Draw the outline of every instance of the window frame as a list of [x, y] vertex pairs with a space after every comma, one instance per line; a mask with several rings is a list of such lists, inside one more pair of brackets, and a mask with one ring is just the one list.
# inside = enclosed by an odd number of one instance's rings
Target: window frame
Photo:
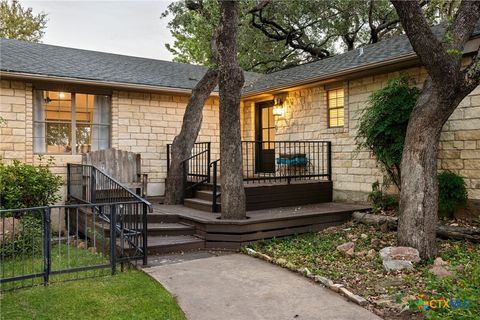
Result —
[[[337, 86], [335, 87], [327, 88], [326, 90], [327, 122], [327, 128], [344, 128], [345, 126], [345, 88], [342, 86]], [[339, 91], [337, 90], [341, 90], [343, 91], [342, 106], [340, 107], [330, 107], [330, 100], [334, 100], [330, 98], [330, 93], [333, 91]], [[337, 125], [335, 126], [331, 125], [331, 110], [338, 110], [342, 108], [344, 112], [343, 117], [343, 124], [341, 125]], [[340, 98], [334, 98], [337, 102]], [[337, 124], [338, 122], [339, 117], [337, 115]]]
[[[95, 127], [108, 127], [108, 146], [106, 149], [110, 148], [112, 143], [112, 94], [100, 91], [101, 92], [92, 92], [85, 90], [66, 90], [48, 86], [44, 87], [43, 86], [38, 88], [33, 88], [34, 91], [41, 91], [43, 96], [44, 92], [60, 92], [69, 93], [71, 96], [71, 121], [55, 121], [43, 119], [44, 120], [35, 120], [35, 110], [32, 111], [32, 139], [35, 140], [34, 131], [35, 133], [35, 124], [39, 123], [45, 125], [45, 136], [43, 137], [44, 148], [45, 152], [41, 152], [35, 151], [35, 141], [33, 141], [32, 149], [34, 155], [82, 155], [82, 152], [77, 152], [77, 115], [76, 94], [81, 94], [97, 96], [108, 96], [110, 104], [109, 107], [109, 119], [108, 123], [94, 123], [94, 120], [88, 123], [91, 128], [91, 133], [93, 136], [93, 131]], [[70, 134], [71, 150], [68, 152], [48, 152], [46, 129], [48, 124], [66, 124], [70, 126]], [[35, 98], [32, 104], [33, 109], [38, 108], [35, 102]], [[81, 124], [86, 124], [85, 122], [81, 122]], [[40, 107], [44, 107], [43, 103]]]

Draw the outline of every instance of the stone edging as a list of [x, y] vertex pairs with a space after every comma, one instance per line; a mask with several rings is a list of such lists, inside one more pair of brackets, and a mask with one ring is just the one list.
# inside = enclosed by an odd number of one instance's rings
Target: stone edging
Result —
[[280, 266], [299, 273], [308, 278], [313, 280], [314, 282], [323, 284], [326, 287], [335, 292], [340, 293], [344, 296], [349, 300], [361, 306], [364, 306], [368, 304], [368, 301], [362, 297], [353, 293], [348, 290], [341, 284], [336, 284], [331, 280], [325, 277], [312, 274], [308, 268], [304, 268], [295, 270], [291, 264], [286, 262], [284, 259], [275, 259], [265, 254], [256, 251], [250, 248], [245, 248], [248, 255], [259, 258], [266, 261]]

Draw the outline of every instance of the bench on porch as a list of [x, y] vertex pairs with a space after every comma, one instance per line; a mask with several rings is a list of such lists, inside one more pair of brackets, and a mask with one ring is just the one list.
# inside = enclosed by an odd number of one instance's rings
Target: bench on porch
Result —
[[111, 148], [107, 149], [89, 152], [82, 155], [82, 164], [93, 165], [114, 178], [131, 190], [142, 197], [146, 196], [147, 190], [147, 174], [142, 174], [141, 169], [141, 155], [136, 153]]

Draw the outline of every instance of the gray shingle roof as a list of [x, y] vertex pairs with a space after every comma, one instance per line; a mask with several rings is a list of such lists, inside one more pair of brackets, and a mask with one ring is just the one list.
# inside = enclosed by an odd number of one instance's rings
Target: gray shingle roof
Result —
[[[286, 87], [303, 82], [330, 76], [336, 73], [344, 72], [373, 64], [391, 60], [414, 53], [413, 49], [406, 35], [399, 35], [370, 45], [322, 60], [301, 65], [262, 76], [258, 78], [248, 85], [244, 87], [243, 94], [250, 94], [263, 91]], [[439, 26], [433, 28], [434, 33], [440, 38], [443, 34], [443, 28]], [[478, 23], [472, 36], [480, 34], [480, 23]], [[363, 54], [359, 55], [361, 50], [363, 50]]]
[[[205, 73], [207, 69], [202, 66], [177, 63], [166, 61], [121, 55], [64, 47], [4, 39], [0, 39], [0, 70], [13, 72], [90, 80], [155, 86], [171, 88], [192, 89]], [[248, 72], [244, 75], [248, 82], [260, 74]]]
[[[183, 64], [166, 61], [121, 55], [71, 48], [12, 40], [0, 39], [0, 70], [13, 72], [100, 81], [115, 82], [125, 84], [134, 84], [190, 90], [201, 78], [206, 71], [206, 67], [195, 65]], [[371, 45], [326, 59], [298, 66], [264, 75], [250, 72], [245, 72], [246, 84], [242, 92], [247, 95], [268, 90], [276, 89], [309, 82], [321, 78], [326, 78], [337, 73], [345, 72], [380, 62], [386, 62], [403, 56], [415, 54], [406, 36], [401, 35]], [[442, 35], [442, 27], [437, 27], [433, 29], [438, 36]], [[474, 35], [480, 34], [480, 22], [476, 27]], [[364, 54], [359, 55], [362, 49]]]

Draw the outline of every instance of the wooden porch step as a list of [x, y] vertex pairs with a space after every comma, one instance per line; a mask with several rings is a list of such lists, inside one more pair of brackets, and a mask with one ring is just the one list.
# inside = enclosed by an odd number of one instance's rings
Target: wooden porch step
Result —
[[205, 241], [191, 235], [185, 235], [181, 236], [152, 236], [148, 238], [148, 254], [159, 254], [175, 252], [184, 251], [200, 250], [205, 248]]
[[149, 237], [156, 236], [172, 236], [193, 235], [195, 232], [195, 226], [187, 225], [179, 223], [148, 223], [147, 228]]
[[[197, 190], [195, 194], [195, 198], [196, 198], [204, 200], [209, 201], [211, 202], [213, 198], [213, 191], [211, 190]], [[218, 195], [217, 199], [217, 203], [219, 203], [220, 202], [221, 194], [219, 191], [217, 194]]]
[[178, 215], [174, 214], [158, 213], [154, 212], [152, 213], [148, 213], [147, 216], [147, 221], [149, 224], [152, 223], [175, 223], [179, 222], [179, 218]]
[[[208, 212], [212, 212], [212, 202], [211, 200], [207, 200], [196, 198], [187, 198], [185, 199], [184, 200], [184, 205], [187, 207], [199, 210]], [[218, 210], [221, 210], [221, 204], [217, 201]]]

